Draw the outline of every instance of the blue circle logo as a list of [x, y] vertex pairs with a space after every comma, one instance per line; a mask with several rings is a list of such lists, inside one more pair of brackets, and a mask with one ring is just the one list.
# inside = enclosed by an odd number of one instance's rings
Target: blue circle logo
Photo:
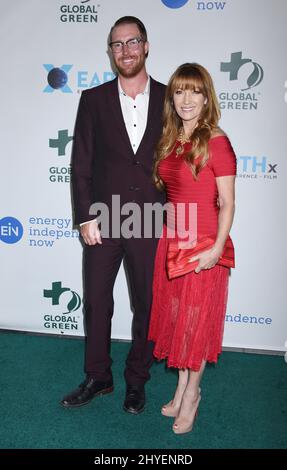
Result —
[[180, 8], [186, 4], [189, 0], [162, 0], [162, 3], [169, 8], [174, 8], [172, 9]]
[[58, 68], [54, 68], [48, 73], [47, 80], [49, 84], [52, 88], [57, 89], [61, 88], [65, 86], [68, 80], [67, 74], [62, 69]]
[[23, 227], [19, 220], [15, 218], [11, 217], [5, 217], [0, 220], [0, 240], [8, 244], [12, 244], [16, 243], [22, 238], [23, 234]]

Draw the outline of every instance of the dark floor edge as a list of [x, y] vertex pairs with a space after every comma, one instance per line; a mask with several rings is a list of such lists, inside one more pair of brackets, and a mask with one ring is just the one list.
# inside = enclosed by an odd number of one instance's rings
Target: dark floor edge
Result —
[[[85, 338], [84, 336], [62, 335], [49, 333], [35, 332], [20, 330], [16, 330], [10, 329], [0, 328], [0, 333], [8, 333], [21, 334], [37, 336], [54, 337], [58, 338], [71, 339], [75, 339], [84, 340]], [[280, 356], [285, 356], [286, 351], [269, 350], [263, 349], [244, 348], [234, 347], [223, 347], [222, 350], [228, 352], [237, 352], [255, 354], [269, 355]], [[131, 340], [127, 339], [112, 338], [112, 342], [121, 342], [125, 343], [127, 342], [131, 342]]]

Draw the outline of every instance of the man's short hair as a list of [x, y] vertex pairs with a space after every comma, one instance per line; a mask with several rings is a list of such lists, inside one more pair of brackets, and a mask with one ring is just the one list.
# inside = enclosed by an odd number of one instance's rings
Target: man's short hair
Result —
[[112, 40], [112, 33], [114, 29], [115, 28], [120, 25], [125, 24], [135, 24], [138, 28], [140, 32], [141, 37], [143, 41], [147, 41], [147, 32], [145, 27], [141, 20], [136, 17], [132, 16], [126, 16], [119, 18], [112, 27], [110, 31], [109, 38], [109, 42], [113, 41]]

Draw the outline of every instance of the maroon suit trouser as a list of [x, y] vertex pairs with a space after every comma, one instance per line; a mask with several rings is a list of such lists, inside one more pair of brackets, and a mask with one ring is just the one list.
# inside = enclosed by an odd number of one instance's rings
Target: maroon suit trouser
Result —
[[112, 379], [110, 350], [111, 342], [111, 322], [114, 308], [113, 289], [117, 274], [123, 259], [127, 274], [133, 313], [132, 326], [132, 343], [126, 360], [125, 377], [127, 384], [142, 386], [149, 378], [149, 369], [153, 361], [153, 343], [147, 340], [152, 297], [152, 285], [154, 261], [158, 239], [138, 239], [134, 238], [128, 239], [103, 239], [102, 245], [90, 246], [86, 245], [84, 249], [84, 282], [86, 342], [85, 371], [88, 376], [104, 382]]

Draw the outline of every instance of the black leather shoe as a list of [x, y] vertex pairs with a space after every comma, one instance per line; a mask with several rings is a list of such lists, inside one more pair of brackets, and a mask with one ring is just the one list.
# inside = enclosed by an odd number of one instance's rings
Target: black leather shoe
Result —
[[94, 397], [112, 392], [113, 390], [113, 385], [112, 381], [108, 382], [100, 382], [93, 378], [87, 378], [84, 382], [79, 385], [79, 387], [64, 397], [60, 403], [63, 406], [67, 408], [78, 407], [88, 404]]
[[128, 385], [127, 388], [126, 395], [123, 407], [125, 411], [133, 414], [137, 414], [141, 413], [144, 409], [145, 403], [145, 391], [143, 386], [139, 387], [140, 386], [134, 386]]

